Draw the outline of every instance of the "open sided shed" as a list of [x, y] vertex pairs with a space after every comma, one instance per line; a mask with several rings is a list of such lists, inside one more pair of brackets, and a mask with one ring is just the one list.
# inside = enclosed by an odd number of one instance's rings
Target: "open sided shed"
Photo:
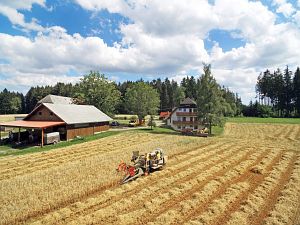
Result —
[[[41, 130], [41, 146], [45, 145], [44, 144], [44, 131], [46, 128], [64, 125], [66, 124], [64, 122], [46, 121], [29, 121], [19, 120], [21, 121], [17, 121], [5, 122], [0, 124], [0, 127], [6, 127], [19, 128], [18, 138], [18, 142], [20, 142], [20, 130], [21, 128], [30, 129], [36, 129]], [[1, 139], [1, 128], [0, 130], [0, 141]]]
[[72, 139], [77, 136], [86, 136], [94, 134], [96, 132], [104, 131], [109, 129], [109, 123], [112, 119], [94, 106], [90, 105], [61, 104], [42, 103], [37, 107], [29, 114], [25, 117], [25, 121], [31, 120], [32, 121], [51, 121], [64, 122], [65, 126], [59, 130], [60, 133], [64, 133], [66, 135], [65, 139], [67, 140]]
[[77, 136], [85, 136], [92, 135], [96, 132], [104, 131], [109, 129], [109, 123], [112, 119], [94, 106], [90, 105], [78, 105], [74, 104], [65, 97], [51, 95], [53, 96], [46, 97], [34, 108], [32, 112], [27, 115], [24, 119], [25, 120], [2, 123], [0, 123], [0, 126], [9, 127], [13, 127], [29, 129], [38, 129], [42, 131], [42, 133], [59, 132], [61, 140], [68, 140], [73, 139]]

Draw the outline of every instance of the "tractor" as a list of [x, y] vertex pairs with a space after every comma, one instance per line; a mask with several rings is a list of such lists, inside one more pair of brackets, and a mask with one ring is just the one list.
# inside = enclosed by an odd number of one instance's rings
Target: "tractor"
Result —
[[158, 148], [153, 151], [149, 153], [144, 154], [140, 154], [139, 151], [133, 151], [132, 157], [131, 159], [132, 165], [128, 165], [124, 162], [122, 161], [119, 165], [117, 169], [118, 172], [125, 172], [125, 177], [122, 179], [121, 184], [124, 184], [137, 178], [143, 175], [147, 176], [150, 173], [156, 170], [162, 169], [165, 164], [166, 164], [167, 158], [164, 153], [162, 149]]

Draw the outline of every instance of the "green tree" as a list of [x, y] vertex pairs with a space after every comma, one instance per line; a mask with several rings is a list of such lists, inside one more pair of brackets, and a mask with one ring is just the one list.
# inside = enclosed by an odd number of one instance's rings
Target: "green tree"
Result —
[[204, 74], [199, 78], [198, 83], [197, 100], [198, 112], [199, 120], [205, 123], [209, 123], [209, 131], [211, 134], [211, 127], [213, 124], [218, 125], [222, 125], [223, 119], [223, 110], [222, 102], [224, 102], [221, 91], [219, 86], [214, 78], [211, 73], [211, 66], [204, 63], [204, 69], [203, 67]]
[[190, 98], [195, 99], [197, 98], [197, 83], [194, 77], [193, 76], [189, 77], [187, 76], [185, 79], [184, 77], [181, 83], [181, 86], [184, 88], [185, 92], [185, 96]]
[[10, 99], [10, 113], [14, 114], [19, 113], [20, 113], [22, 106], [21, 107], [22, 102], [21, 98], [18, 96], [12, 96]]
[[81, 101], [87, 104], [93, 105], [105, 113], [109, 115], [114, 115], [116, 105], [119, 103], [121, 94], [117, 89], [115, 84], [109, 80], [102, 74], [96, 71], [92, 71], [87, 75], [80, 80], [78, 88], [78, 92], [76, 93], [76, 97]]
[[293, 82], [293, 90], [294, 96], [293, 94], [294, 100], [295, 110], [297, 114], [298, 117], [300, 117], [300, 70], [298, 66], [297, 68], [294, 75]]
[[157, 113], [159, 108], [160, 102], [159, 95], [155, 89], [148, 84], [147, 84], [143, 82], [137, 82], [127, 89], [125, 96], [125, 104], [129, 112], [133, 114], [137, 114], [140, 121], [143, 120], [146, 115], [153, 115]]
[[185, 99], [185, 92], [183, 87], [179, 86], [178, 85], [175, 81], [172, 81], [173, 98], [172, 98], [173, 100], [171, 108], [171, 111], [175, 106], [179, 106], [181, 101]]
[[2, 114], [9, 114], [10, 112], [10, 95], [9, 91], [5, 88], [2, 92], [0, 98], [1, 105], [0, 112]]
[[284, 90], [283, 95], [284, 100], [285, 116], [288, 117], [289, 117], [292, 110], [292, 101], [293, 93], [292, 95], [293, 90], [292, 81], [292, 73], [287, 66], [284, 73], [283, 77], [284, 83]]

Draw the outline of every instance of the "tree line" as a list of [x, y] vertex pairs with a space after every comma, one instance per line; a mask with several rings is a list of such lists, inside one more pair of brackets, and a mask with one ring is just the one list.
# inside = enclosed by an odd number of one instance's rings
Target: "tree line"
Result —
[[265, 116], [288, 117], [300, 117], [300, 71], [299, 66], [294, 73], [292, 72], [287, 65], [283, 72], [278, 68], [276, 71], [272, 72], [268, 69], [264, 72], [259, 75], [257, 80], [256, 89], [257, 94], [258, 98], [258, 102], [254, 103], [254, 105], [251, 101], [248, 110], [255, 114], [255, 109], [258, 109], [263, 112]]
[[23, 93], [11, 92], [5, 89], [0, 94], [1, 114], [22, 113], [28, 113], [34, 108], [38, 101], [49, 94], [65, 96], [74, 98], [77, 103], [94, 105], [101, 110], [109, 115], [118, 114], [137, 114], [142, 117], [148, 114], [156, 114], [162, 111], [171, 111], [174, 107], [178, 106], [183, 99], [187, 97], [193, 98], [199, 104], [199, 113], [204, 118], [216, 121], [217, 117], [240, 115], [242, 108], [241, 100], [238, 95], [234, 93], [227, 88], [220, 86], [212, 76], [210, 65], [204, 65], [204, 73], [197, 78], [190, 76], [184, 77], [180, 83], [173, 80], [166, 79], [162, 80], [160, 78], [149, 81], [140, 80], [136, 81], [127, 81], [118, 83], [111, 81], [104, 75], [96, 71], [92, 71], [86, 75], [76, 84], [70, 84], [58, 83], [53, 86], [41, 86], [31, 87], [24, 97]]

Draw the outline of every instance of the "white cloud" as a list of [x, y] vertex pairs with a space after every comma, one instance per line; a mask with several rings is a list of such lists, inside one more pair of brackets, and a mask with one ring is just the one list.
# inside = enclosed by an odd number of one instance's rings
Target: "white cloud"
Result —
[[39, 31], [43, 30], [43, 27], [38, 24], [36, 19], [32, 18], [31, 22], [26, 22], [23, 14], [17, 11], [20, 10], [31, 10], [33, 4], [37, 4], [43, 7], [45, 7], [45, 0], [21, 0], [23, 1], [15, 0], [2, 0], [0, 3], [0, 14], [1, 14], [7, 17], [13, 25], [15, 25], [19, 26], [25, 31], [33, 30], [35, 31]]
[[300, 11], [297, 11], [294, 15], [293, 17], [297, 25], [300, 27]]
[[[66, 33], [66, 30], [60, 27], [52, 27], [47, 29], [47, 32], [42, 32], [32, 40], [26, 37], [20, 36], [13, 36], [6, 34], [0, 34], [0, 58], [4, 59], [10, 63], [1, 66], [2, 70], [1, 74], [7, 74], [13, 77], [18, 74], [19, 84], [28, 85], [25, 79], [20, 79], [21, 73], [26, 77], [33, 74], [37, 76], [65, 74], [71, 69], [77, 71], [82, 74], [92, 70], [99, 70], [109, 72], [121, 72], [149, 74], [159, 72], [165, 73], [174, 72], [181, 70], [189, 65], [201, 63], [201, 59], [206, 60], [208, 56], [204, 48], [204, 44], [202, 40], [194, 36], [188, 37], [191, 42], [186, 42], [186, 36], [177, 36], [168, 40], [156, 37], [151, 37], [142, 33], [138, 28], [126, 30], [122, 29], [127, 38], [123, 44], [130, 47], [126, 48], [119, 44], [112, 47], [106, 45], [102, 39], [98, 37], [83, 37], [78, 34], [70, 35]], [[11, 79], [13, 83], [16, 80]], [[35, 82], [41, 82], [40, 79]], [[4, 71], [3, 67], [7, 68]]]
[[37, 4], [42, 6], [45, 7], [45, 4], [46, 0], [14, 0], [1, 0], [1, 4], [3, 5], [7, 5], [5, 6], [16, 9], [31, 10], [33, 4]]
[[282, 13], [285, 17], [290, 17], [295, 11], [295, 9], [292, 4], [288, 2], [285, 0], [273, 0], [273, 5], [277, 6], [276, 12], [278, 13]]
[[[63, 27], [43, 28], [35, 38], [31, 39], [25, 37], [0, 34], [0, 58], [9, 61], [8, 65], [0, 65], [0, 73], [7, 74], [6, 82], [16, 82], [27, 85], [31, 82], [35, 84], [47, 82], [53, 77], [53, 82], [60, 78], [68, 80], [67, 72], [73, 70], [80, 74], [84, 74], [90, 70], [99, 70], [113, 76], [117, 73], [138, 74], [148, 76], [162, 74], [180, 80], [187, 71], [198, 71], [202, 74], [202, 62], [212, 63], [213, 72], [219, 82], [240, 93], [244, 102], [255, 96], [254, 89], [256, 78], [261, 71], [270, 68], [282, 67], [288, 64], [292, 66], [297, 64], [299, 60], [300, 36], [299, 28], [289, 22], [276, 24], [276, 15], [259, 1], [237, 0], [216, 0], [213, 5], [204, 0], [191, 0], [187, 1], [175, 0], [154, 0], [150, 1], [142, 0], [118, 0], [114, 1], [96, 0], [75, 0], [81, 7], [93, 13], [105, 9], [112, 13], [118, 13], [130, 19], [130, 24], [121, 24], [119, 28], [122, 40], [110, 47], [100, 37], [83, 37], [78, 34], [69, 35]], [[238, 33], [247, 43], [243, 46], [225, 52], [217, 42], [208, 54], [204, 42], [211, 29], [220, 29]], [[16, 10], [22, 8], [29, 11], [34, 3], [45, 7], [45, 1], [41, 0], [21, 1], [13, 1], [5, 0], [5, 7], [15, 9], [18, 14], [7, 13], [16, 24], [24, 27], [30, 24], [20, 25], [25, 18]], [[294, 10], [289, 11], [282, 6], [289, 3], [285, 0], [275, 0], [276, 8], [286, 15], [291, 15]], [[293, 15], [294, 21], [300, 21], [300, 17], [298, 12]], [[31, 77], [42, 77], [40, 81]], [[27, 29], [37, 30], [40, 28], [36, 27]], [[33, 25], [39, 26], [37, 22], [33, 21]], [[171, 74], [180, 74], [175, 76]]]

